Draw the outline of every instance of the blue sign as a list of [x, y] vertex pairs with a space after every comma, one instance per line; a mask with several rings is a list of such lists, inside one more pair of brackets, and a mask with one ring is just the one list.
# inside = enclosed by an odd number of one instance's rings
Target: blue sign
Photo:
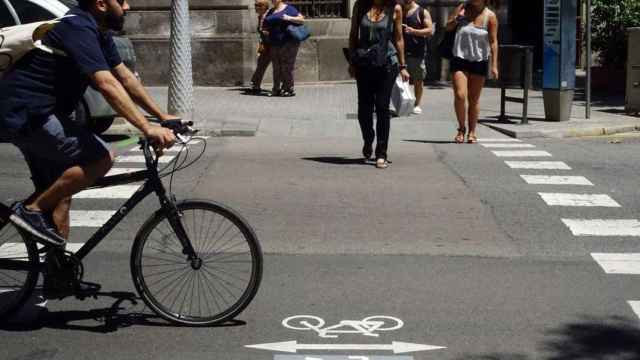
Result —
[[543, 89], [551, 89], [566, 90], [575, 88], [576, 52], [577, 1], [578, 0], [544, 0], [544, 32], [543, 36], [544, 40], [543, 59]]

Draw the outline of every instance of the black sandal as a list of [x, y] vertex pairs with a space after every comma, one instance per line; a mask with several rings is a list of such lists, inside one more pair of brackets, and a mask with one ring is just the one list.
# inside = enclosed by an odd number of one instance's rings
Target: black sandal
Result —
[[466, 128], [462, 127], [457, 129], [458, 133], [454, 139], [455, 143], [459, 144], [463, 144], [465, 142]]

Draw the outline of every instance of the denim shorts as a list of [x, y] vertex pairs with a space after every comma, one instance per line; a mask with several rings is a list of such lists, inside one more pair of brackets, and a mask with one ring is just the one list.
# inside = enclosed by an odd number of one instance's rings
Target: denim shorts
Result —
[[107, 144], [85, 127], [79, 125], [69, 118], [60, 119], [54, 115], [50, 115], [45, 120], [22, 131], [20, 135], [12, 139], [12, 143], [20, 149], [24, 156], [30, 170], [35, 187], [38, 192], [46, 190], [68, 169], [74, 166], [83, 166], [97, 162], [109, 155], [110, 150]]

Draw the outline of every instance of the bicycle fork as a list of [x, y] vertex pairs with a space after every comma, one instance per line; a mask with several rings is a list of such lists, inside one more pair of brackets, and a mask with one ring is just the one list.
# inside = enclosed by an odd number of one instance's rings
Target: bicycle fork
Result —
[[168, 210], [167, 218], [183, 248], [182, 253], [187, 256], [191, 266], [194, 270], [198, 270], [202, 267], [203, 261], [199, 258], [183, 225], [182, 220], [182, 214], [176, 205], [175, 198], [172, 196], [171, 200], [167, 199], [164, 205], [167, 212]]

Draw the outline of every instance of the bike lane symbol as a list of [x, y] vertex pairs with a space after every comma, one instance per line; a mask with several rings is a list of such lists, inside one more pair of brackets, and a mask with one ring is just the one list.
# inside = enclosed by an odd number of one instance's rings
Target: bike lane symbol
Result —
[[389, 316], [370, 316], [360, 320], [342, 320], [337, 324], [325, 327], [325, 322], [322, 318], [311, 315], [298, 315], [284, 319], [282, 324], [285, 328], [302, 331], [314, 331], [322, 338], [337, 338], [342, 334], [358, 334], [371, 337], [380, 337], [378, 332], [398, 330], [404, 326], [404, 322], [400, 319]]

